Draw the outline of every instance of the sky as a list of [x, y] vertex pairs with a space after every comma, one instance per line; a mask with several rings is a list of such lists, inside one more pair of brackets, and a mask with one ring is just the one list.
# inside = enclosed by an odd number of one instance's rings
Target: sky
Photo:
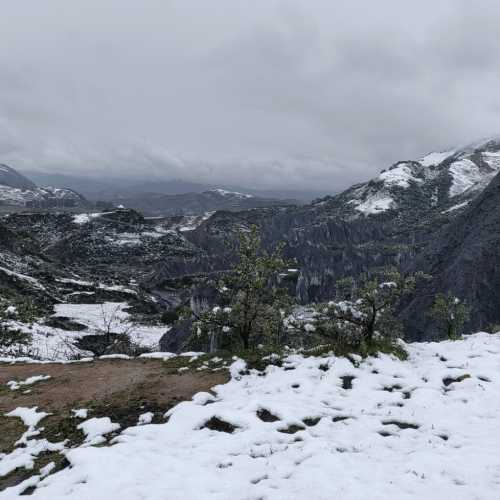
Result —
[[496, 0], [421, 0], [415, 3], [398, 0], [136, 0], [40, 0], [36, 2], [0, 0], [2, 11], [0, 18], [0, 161], [18, 169], [72, 175], [171, 178], [263, 188], [336, 190], [369, 178], [396, 161], [419, 158], [430, 151], [445, 150], [500, 133], [500, 2]]

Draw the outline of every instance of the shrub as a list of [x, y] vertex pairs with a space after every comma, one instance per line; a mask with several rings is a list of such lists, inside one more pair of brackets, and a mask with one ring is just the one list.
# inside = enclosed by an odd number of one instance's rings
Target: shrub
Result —
[[458, 339], [462, 335], [464, 326], [468, 320], [470, 315], [470, 308], [457, 297], [448, 292], [447, 294], [440, 293], [436, 295], [429, 314], [438, 324], [448, 339]]
[[279, 285], [279, 275], [287, 267], [281, 252], [281, 245], [271, 254], [262, 249], [261, 241], [256, 226], [252, 226], [250, 232], [240, 232], [238, 262], [232, 271], [218, 284], [218, 306], [201, 314], [193, 324], [192, 344], [211, 351], [218, 349], [236, 350], [241, 348], [248, 349], [261, 344], [279, 344], [284, 330], [283, 319], [291, 305], [287, 290]]
[[381, 340], [392, 342], [402, 336], [402, 326], [395, 316], [395, 309], [402, 296], [414, 290], [417, 278], [424, 275], [417, 275], [403, 276], [397, 270], [386, 269], [371, 275], [363, 275], [357, 280], [350, 277], [337, 281], [336, 300], [318, 306], [314, 325], [315, 333], [324, 339], [336, 345], [340, 350], [344, 346], [353, 352], [372, 347]]

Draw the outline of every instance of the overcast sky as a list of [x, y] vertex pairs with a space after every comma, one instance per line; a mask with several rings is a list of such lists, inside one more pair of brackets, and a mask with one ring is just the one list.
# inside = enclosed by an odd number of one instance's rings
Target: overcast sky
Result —
[[0, 24], [0, 160], [18, 169], [78, 173], [160, 176], [261, 187], [337, 189], [368, 178], [394, 161], [419, 157], [427, 152], [465, 144], [483, 136], [500, 135], [500, 2], [496, 0], [422, 0], [415, 2], [396, 0], [177, 0], [41, 0], [2, 2]]

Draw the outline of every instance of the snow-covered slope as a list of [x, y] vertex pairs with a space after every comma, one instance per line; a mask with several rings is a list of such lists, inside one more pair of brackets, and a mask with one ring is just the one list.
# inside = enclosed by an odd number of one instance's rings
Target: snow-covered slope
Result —
[[243, 199], [254, 198], [254, 196], [250, 194], [246, 194], [238, 192], [225, 190], [220, 188], [216, 188], [205, 192], [206, 193], [212, 193], [225, 197], [235, 198], [240, 199], [245, 198]]
[[36, 208], [50, 208], [55, 207], [78, 206], [85, 204], [85, 200], [81, 195], [70, 189], [65, 189], [50, 187], [38, 187], [28, 179], [20, 174], [12, 168], [5, 165], [0, 165], [0, 205], [21, 206], [26, 206]]
[[[289, 356], [282, 367], [269, 366], [263, 375], [252, 371], [243, 376], [244, 362], [236, 361], [231, 368], [233, 379], [228, 383], [214, 388], [215, 394], [199, 393], [189, 402], [180, 403], [167, 412], [169, 423], [129, 427], [108, 446], [93, 447], [85, 444], [65, 452], [71, 467], [43, 478], [36, 476], [0, 494], [0, 499], [12, 499], [29, 486], [34, 486], [33, 499], [107, 499], [232, 500], [290, 500], [299, 499], [322, 500], [338, 498], [345, 500], [411, 500], [416, 499], [493, 500], [498, 498], [500, 483], [500, 376], [500, 335], [480, 333], [459, 341], [410, 345], [408, 362], [385, 356], [352, 362], [344, 358]], [[33, 434], [25, 447], [0, 459], [7, 468], [14, 458], [21, 464], [28, 462], [29, 454], [48, 447]], [[24, 414], [19, 407], [14, 414]]]
[[390, 210], [407, 209], [415, 209], [411, 202], [425, 197], [429, 201], [425, 208], [442, 207], [442, 211], [475, 198], [500, 170], [500, 138], [493, 138], [469, 145], [463, 148], [450, 151], [430, 153], [417, 161], [403, 161], [395, 164], [370, 181], [349, 189], [338, 197], [352, 207], [357, 214], [372, 215]]

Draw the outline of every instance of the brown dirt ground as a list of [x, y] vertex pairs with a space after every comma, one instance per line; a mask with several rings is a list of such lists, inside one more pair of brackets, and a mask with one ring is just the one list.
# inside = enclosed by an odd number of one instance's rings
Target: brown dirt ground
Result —
[[[137, 423], [139, 415], [148, 411], [154, 414], [153, 423], [165, 422], [164, 413], [178, 402], [191, 399], [194, 394], [201, 391], [209, 391], [216, 385], [227, 382], [229, 378], [227, 371], [195, 370], [199, 366], [195, 363], [190, 364], [188, 358], [175, 358], [169, 361], [145, 359], [127, 360], [103, 360], [66, 364], [0, 364], [0, 453], [8, 453], [14, 449], [16, 441], [20, 438], [26, 429], [20, 419], [3, 415], [17, 407], [29, 407], [38, 406], [39, 410], [52, 414], [43, 419], [38, 426], [40, 433], [39, 438], [46, 438], [52, 442], [66, 441], [68, 446], [78, 446], [86, 438], [77, 427], [81, 420], [73, 417], [71, 409], [89, 408], [88, 418], [108, 416], [112, 421], [120, 424], [121, 430]], [[37, 457], [33, 470], [17, 468], [6, 476], [0, 477], [0, 491], [20, 483], [39, 471], [41, 467], [52, 461], [56, 464], [54, 472], [69, 465], [64, 456], [57, 452], [48, 452]], [[5, 384], [11, 380], [22, 381], [34, 375], [51, 375], [50, 379], [12, 391]], [[178, 374], [178, 367], [187, 365], [187, 370]]]
[[[187, 371], [181, 374], [173, 374], [161, 360], [96, 360], [98, 361], [66, 364], [0, 364], [0, 413], [8, 412], [19, 406], [31, 407], [37, 406], [47, 412], [56, 412], [70, 408], [82, 408], [86, 404], [127, 405], [133, 400], [139, 400], [148, 406], [152, 406], [166, 410], [178, 402], [191, 399], [194, 394], [201, 391], [208, 391], [217, 384], [225, 383], [228, 379], [227, 371], [212, 372], [208, 371], [197, 372]], [[53, 378], [13, 391], [4, 387], [9, 380], [21, 381], [35, 375], [49, 375]], [[32, 390], [27, 394], [23, 394], [23, 390]]]

